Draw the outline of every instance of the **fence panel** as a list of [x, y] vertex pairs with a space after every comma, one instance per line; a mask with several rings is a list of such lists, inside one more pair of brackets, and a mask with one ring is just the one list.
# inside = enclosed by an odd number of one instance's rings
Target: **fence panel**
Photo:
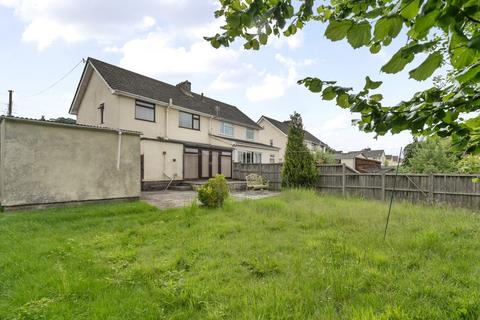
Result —
[[[480, 177], [480, 173], [476, 175], [454, 174], [437, 174], [433, 175], [421, 174], [399, 174], [396, 178], [394, 173], [382, 174], [366, 174], [360, 173], [342, 164], [318, 166], [319, 176], [316, 187], [320, 192], [329, 193], [338, 193], [346, 196], [350, 195], [373, 199], [386, 200], [390, 199], [395, 186], [394, 198], [414, 202], [444, 203], [480, 210], [480, 184], [473, 181], [474, 177]], [[282, 164], [244, 164], [234, 163], [234, 178], [244, 180], [248, 174], [255, 173], [263, 176], [268, 179], [273, 190], [281, 190], [281, 172]]]

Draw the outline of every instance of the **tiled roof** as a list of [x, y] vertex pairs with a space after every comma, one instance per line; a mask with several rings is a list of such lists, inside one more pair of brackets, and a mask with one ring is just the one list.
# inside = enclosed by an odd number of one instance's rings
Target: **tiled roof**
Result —
[[384, 150], [380, 150], [362, 149], [364, 150], [356, 151], [356, 152], [364, 154], [367, 158], [379, 158], [385, 153]]
[[[288, 135], [288, 130], [290, 121], [279, 121], [269, 117], [263, 116], [262, 117], [268, 120], [273, 125], [279, 129], [284, 133]], [[312, 134], [306, 130], [304, 130], [304, 139], [310, 141], [317, 143], [324, 147], [329, 148], [329, 146], [325, 143], [320, 140]]]
[[198, 112], [214, 116], [232, 122], [255, 128], [260, 128], [257, 124], [235, 106], [192, 92], [188, 95], [178, 87], [119, 67], [93, 58], [88, 58], [88, 60], [100, 74], [112, 89], [154, 100], [168, 103], [171, 97], [174, 105], [191, 110], [193, 112]]
[[249, 145], [256, 146], [269, 149], [275, 150], [279, 150], [280, 148], [266, 144], [253, 141], [238, 139], [230, 137], [219, 135], [211, 134], [211, 136], [222, 139], [232, 141], [237, 143], [241, 143]]

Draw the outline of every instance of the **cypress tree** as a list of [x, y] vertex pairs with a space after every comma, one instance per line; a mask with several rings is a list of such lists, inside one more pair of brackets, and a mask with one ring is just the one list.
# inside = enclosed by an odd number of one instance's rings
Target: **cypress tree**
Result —
[[295, 112], [290, 117], [291, 120], [289, 124], [287, 148], [286, 146], [285, 158], [282, 170], [282, 187], [289, 188], [308, 187], [313, 187], [316, 181], [318, 175], [313, 155], [304, 143], [304, 132], [302, 119], [300, 113]]

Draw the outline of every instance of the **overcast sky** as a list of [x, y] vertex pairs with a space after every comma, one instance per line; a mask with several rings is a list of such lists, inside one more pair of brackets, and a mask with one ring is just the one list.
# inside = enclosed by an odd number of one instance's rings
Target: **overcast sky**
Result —
[[263, 114], [281, 120], [287, 120], [293, 111], [301, 112], [306, 128], [335, 149], [347, 151], [368, 147], [385, 149], [389, 153], [398, 154], [398, 149], [411, 141], [411, 136], [407, 133], [375, 139], [373, 134], [367, 134], [350, 125], [355, 116], [299, 86], [296, 81], [306, 76], [317, 76], [325, 80], [337, 80], [339, 84], [359, 90], [363, 87], [365, 75], [369, 75], [374, 80], [383, 80], [384, 84], [378, 91], [384, 95], [384, 102], [391, 104], [407, 99], [414, 93], [431, 85], [431, 83], [409, 80], [407, 71], [394, 76], [380, 74], [379, 69], [405, 40], [400, 38], [374, 56], [366, 48], [354, 50], [345, 41], [331, 42], [323, 37], [324, 25], [314, 22], [293, 37], [285, 39], [270, 39], [268, 46], [258, 51], [244, 51], [241, 42], [236, 42], [230, 48], [214, 49], [201, 37], [216, 33], [220, 24], [213, 15], [218, 3], [211, 0], [138, 0], [134, 1], [106, 0], [0, 0], [0, 106], [4, 114], [8, 98], [7, 89], [15, 90], [14, 115], [36, 118], [66, 116], [83, 67], [83, 63], [67, 77], [49, 90], [43, 91], [64, 75], [83, 58], [91, 56], [173, 84], [189, 79], [192, 83], [192, 90], [237, 106], [255, 121]]

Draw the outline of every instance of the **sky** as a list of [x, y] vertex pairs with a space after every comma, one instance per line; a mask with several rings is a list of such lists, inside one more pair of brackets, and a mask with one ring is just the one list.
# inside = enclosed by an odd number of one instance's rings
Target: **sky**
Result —
[[141, 0], [132, 1], [115, 0], [0, 0], [0, 112], [6, 113], [9, 89], [14, 90], [14, 116], [38, 118], [71, 117], [68, 111], [84, 65], [80, 61], [90, 56], [172, 84], [188, 79], [192, 84], [192, 90], [238, 107], [255, 121], [264, 115], [280, 120], [287, 120], [294, 110], [302, 115], [305, 128], [336, 150], [350, 151], [364, 148], [385, 149], [388, 154], [398, 154], [400, 148], [413, 140], [408, 132], [375, 138], [350, 124], [358, 116], [336, 106], [334, 101], [323, 101], [318, 94], [311, 93], [305, 87], [297, 85], [296, 81], [307, 76], [316, 76], [324, 80], [336, 80], [340, 85], [352, 87], [357, 91], [361, 90], [368, 74], [374, 81], [383, 80], [383, 84], [377, 91], [383, 95], [386, 105], [393, 105], [408, 99], [416, 92], [431, 86], [430, 81], [418, 82], [408, 78], [408, 70], [422, 62], [417, 58], [407, 70], [395, 75], [381, 74], [380, 68], [406, 40], [404, 34], [373, 56], [366, 47], [354, 50], [346, 41], [331, 42], [323, 36], [325, 26], [317, 22], [310, 23], [293, 37], [269, 39], [268, 45], [257, 51], [244, 50], [240, 39], [227, 48], [214, 49], [202, 38], [217, 33], [222, 22], [214, 18], [214, 12], [218, 7], [218, 2], [211, 0]]

